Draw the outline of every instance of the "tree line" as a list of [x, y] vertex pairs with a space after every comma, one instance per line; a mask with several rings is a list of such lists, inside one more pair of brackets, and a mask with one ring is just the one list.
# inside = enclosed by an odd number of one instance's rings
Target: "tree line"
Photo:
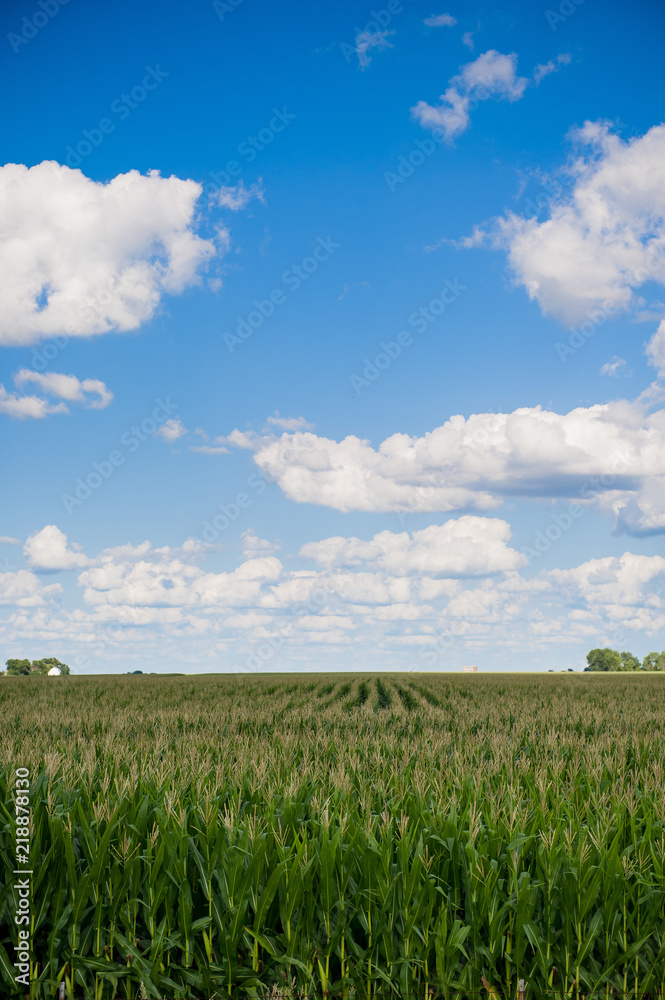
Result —
[[10, 676], [21, 676], [33, 674], [39, 674], [46, 675], [52, 667], [57, 667], [63, 675], [70, 674], [70, 667], [53, 656], [31, 661], [28, 659], [8, 659], [6, 662], [6, 674]]
[[647, 653], [642, 662], [631, 653], [626, 651], [620, 653], [616, 650], [609, 648], [598, 648], [590, 650], [587, 654], [587, 665], [584, 671], [665, 671], [665, 651]]

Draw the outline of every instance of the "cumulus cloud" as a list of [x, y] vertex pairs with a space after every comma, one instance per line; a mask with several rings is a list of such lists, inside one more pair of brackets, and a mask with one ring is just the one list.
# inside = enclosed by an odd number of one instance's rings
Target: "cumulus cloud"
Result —
[[48, 525], [29, 537], [24, 546], [24, 553], [31, 566], [36, 569], [52, 571], [79, 568], [88, 565], [89, 561], [81, 546], [75, 543], [69, 543], [66, 535], [55, 525]]
[[178, 550], [165, 547], [153, 551], [147, 542], [138, 551], [108, 550], [101, 554], [95, 565], [85, 570], [78, 579], [84, 590], [84, 601], [90, 605], [128, 605], [174, 607], [239, 607], [254, 606], [259, 600], [265, 584], [278, 580], [283, 570], [280, 561], [272, 556], [247, 559], [230, 573], [207, 573], [192, 561], [200, 555], [200, 548], [193, 540], [188, 547]]
[[246, 558], [254, 558], [260, 556], [265, 556], [272, 555], [281, 549], [281, 543], [260, 538], [256, 534], [252, 529], [246, 529], [241, 536], [241, 542], [243, 554]]
[[607, 500], [607, 505], [615, 516], [617, 533], [639, 536], [646, 536], [665, 533], [665, 476], [651, 476], [643, 479], [638, 490], [629, 495], [610, 495]]
[[645, 135], [624, 141], [612, 132], [607, 122], [587, 122], [571, 135], [579, 151], [570, 167], [575, 180], [571, 192], [554, 201], [548, 219], [540, 221], [510, 212], [498, 220], [490, 240], [498, 247], [505, 248], [516, 283], [523, 286], [531, 299], [536, 300], [543, 312], [571, 325], [598, 314], [603, 321], [610, 315], [642, 304], [637, 289], [651, 280], [665, 285], [665, 186], [662, 173], [665, 160], [665, 125], [654, 126]]
[[638, 555], [626, 552], [621, 557], [608, 557], [590, 560], [572, 569], [551, 571], [546, 575], [558, 585], [566, 587], [577, 593], [588, 603], [594, 606], [608, 606], [618, 610], [625, 607], [641, 607], [645, 605], [661, 609], [663, 605], [658, 587], [665, 579], [665, 557]]
[[177, 418], [170, 418], [161, 425], [155, 433], [168, 442], [172, 442], [187, 434], [187, 429], [182, 423], [179, 417]]
[[[21, 387], [28, 383], [34, 383], [45, 394], [55, 398], [81, 404], [90, 409], [102, 409], [109, 405], [113, 398], [113, 394], [101, 380], [92, 379], [79, 380], [76, 376], [57, 373], [42, 374], [28, 369], [22, 369], [13, 376], [16, 386]], [[19, 419], [42, 419], [50, 415], [70, 412], [65, 402], [52, 403], [40, 396], [10, 393], [0, 384], [0, 413]]]
[[42, 607], [60, 594], [62, 589], [60, 584], [43, 585], [39, 578], [33, 573], [26, 570], [19, 570], [15, 572], [0, 572], [0, 605], [12, 605], [21, 608], [29, 608]]
[[[244, 557], [226, 572], [208, 572], [199, 564], [207, 549], [192, 538], [179, 547], [122, 544], [91, 557], [76, 579], [82, 590], [82, 603], [73, 609], [48, 610], [60, 586], [43, 587], [34, 572], [0, 573], [0, 603], [18, 606], [8, 619], [0, 619], [0, 639], [4, 644], [47, 639], [64, 649], [102, 649], [105, 662], [117, 661], [124, 672], [129, 657], [161, 666], [166, 648], [173, 663], [184, 650], [185, 660], [219, 669], [219, 655], [233, 669], [278, 669], [279, 658], [296, 670], [310, 657], [309, 648], [343, 652], [344, 660], [330, 660], [332, 668], [409, 667], [444, 669], [472, 660], [481, 663], [501, 650], [557, 650], [620, 642], [624, 649], [626, 629], [651, 635], [664, 628], [665, 558], [632, 554], [589, 561], [571, 569], [521, 575], [522, 558], [508, 545], [510, 530], [505, 520], [467, 516], [411, 533], [382, 531], [366, 541], [355, 537], [330, 538], [304, 545], [299, 558], [316, 561], [316, 568], [287, 568], [268, 551], [275, 547], [248, 529], [243, 536]], [[62, 565], [75, 550], [61, 533], [41, 561]]]
[[28, 383], [34, 383], [46, 394], [71, 402], [80, 403], [91, 409], [102, 409], [107, 407], [113, 399], [113, 394], [102, 381], [90, 378], [79, 380], [76, 376], [57, 373], [39, 373], [26, 369], [21, 369], [14, 377], [14, 381], [17, 386], [22, 386]]
[[457, 20], [453, 16], [444, 13], [444, 14], [433, 15], [424, 19], [424, 23], [429, 26], [436, 27], [451, 27], [457, 24]]
[[70, 412], [64, 403], [53, 404], [41, 397], [33, 395], [18, 395], [7, 391], [4, 386], [0, 383], [0, 412], [14, 418], [21, 419], [42, 419], [50, 415]]
[[646, 347], [646, 353], [650, 364], [657, 369], [658, 375], [662, 377], [665, 376], [665, 320], [662, 320]]
[[0, 167], [0, 214], [4, 220], [0, 243], [0, 267], [4, 276], [0, 293], [0, 344], [21, 346], [60, 332], [81, 336], [136, 329], [153, 316], [164, 293], [178, 293], [197, 281], [200, 270], [217, 252], [213, 243], [199, 237], [193, 230], [195, 207], [202, 189], [198, 183], [173, 177], [163, 179], [156, 170], [145, 176], [134, 170], [103, 183], [90, 180], [79, 170], [46, 161], [32, 167], [11, 163]]
[[491, 574], [515, 569], [526, 563], [525, 558], [507, 545], [511, 532], [507, 522], [494, 518], [464, 516], [456, 520], [451, 520], [442, 525], [433, 525], [412, 534], [383, 531], [367, 542], [356, 538], [334, 537], [306, 544], [301, 550], [301, 556], [313, 559], [327, 568], [365, 565], [383, 570], [395, 576], [418, 574], [429, 576], [466, 577]]
[[254, 462], [292, 501], [330, 507], [339, 511], [446, 512], [465, 509], [488, 510], [511, 498], [572, 498], [583, 503], [600, 502], [615, 515], [618, 530], [630, 530], [626, 504], [640, 505], [647, 496], [641, 489], [646, 482], [665, 480], [665, 410], [650, 411], [644, 401], [617, 400], [560, 414], [537, 407], [523, 407], [510, 413], [457, 415], [421, 437], [395, 433], [374, 448], [370, 442], [351, 435], [338, 442], [309, 432], [284, 433], [276, 438], [230, 436], [225, 440], [254, 450]]
[[515, 53], [503, 54], [495, 50], [488, 50], [472, 62], [463, 66], [459, 74], [451, 78], [438, 106], [432, 106], [422, 99], [411, 110], [412, 116], [424, 127], [441, 131], [447, 140], [451, 140], [465, 131], [469, 127], [471, 109], [480, 101], [492, 98], [514, 102], [521, 99], [529, 82], [526, 77], [519, 77], [516, 72], [517, 60]]

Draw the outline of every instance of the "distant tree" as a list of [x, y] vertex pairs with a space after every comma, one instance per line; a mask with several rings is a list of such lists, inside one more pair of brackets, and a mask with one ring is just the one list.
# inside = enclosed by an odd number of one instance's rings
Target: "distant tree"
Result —
[[28, 675], [31, 671], [31, 662], [27, 659], [8, 659], [6, 662], [6, 671], [8, 675], [13, 676]]
[[649, 671], [661, 671], [665, 670], [665, 651], [661, 652], [649, 652], [644, 658], [642, 665], [642, 669]]
[[605, 671], [603, 672], [622, 670], [622, 664], [621, 656], [617, 651], [610, 648], [597, 648], [588, 652], [587, 657], [588, 667], [590, 671]]
[[63, 675], [70, 674], [70, 668], [64, 663], [53, 657], [49, 657], [34, 661], [33, 660], [32, 667], [33, 671], [43, 674], [48, 674], [49, 670], [56, 666], [60, 670]]
[[620, 653], [621, 665], [620, 669], [626, 671], [633, 671], [641, 669], [641, 665], [639, 659], [629, 652], [624, 651]]

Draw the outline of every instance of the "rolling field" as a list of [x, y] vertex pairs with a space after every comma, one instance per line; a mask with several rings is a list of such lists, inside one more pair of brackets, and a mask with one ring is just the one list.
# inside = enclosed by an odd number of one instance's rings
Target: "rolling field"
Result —
[[[341, 997], [516, 998], [523, 978], [525, 1000], [548, 995], [566, 997], [665, 997], [665, 678], [659, 675], [401, 675], [0, 678], [0, 995], [50, 998], [64, 979], [69, 997], [103, 1000], [112, 998]], [[13, 966], [20, 904], [16, 889], [15, 770], [30, 772], [31, 988], [16, 992]]]

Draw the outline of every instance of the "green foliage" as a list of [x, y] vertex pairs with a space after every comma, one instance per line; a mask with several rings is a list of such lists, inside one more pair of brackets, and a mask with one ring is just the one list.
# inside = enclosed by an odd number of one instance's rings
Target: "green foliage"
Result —
[[616, 671], [622, 669], [622, 662], [620, 654], [616, 650], [609, 648], [599, 648], [590, 650], [587, 656], [587, 662], [590, 671]]
[[642, 669], [649, 671], [661, 671], [665, 670], [665, 651], [661, 652], [649, 652], [644, 658], [642, 665]]
[[634, 671], [638, 670], [651, 671], [665, 671], [665, 652], [652, 652], [647, 654], [641, 664], [638, 658], [631, 653], [626, 651], [620, 653], [610, 648], [592, 649], [587, 655], [588, 666], [584, 669], [588, 671]]
[[[606, 678], [570, 676], [380, 676], [347, 679], [349, 700], [320, 701], [306, 677], [127, 677], [73, 677], [68, 684], [27, 684], [9, 677], [0, 686], [0, 993], [14, 999], [15, 892], [12, 790], [16, 766], [31, 771], [33, 962], [32, 1000], [50, 1000], [64, 977], [69, 997], [189, 1000], [265, 997], [415, 1000], [516, 999], [518, 979], [527, 980], [527, 998], [656, 998], [665, 989], [665, 815], [662, 749], [665, 742], [665, 678], [618, 673]], [[378, 684], [391, 701], [390, 711], [377, 711]], [[320, 683], [340, 683], [340, 676], [321, 678]]]
[[621, 665], [620, 669], [626, 671], [632, 671], [641, 669], [641, 665], [639, 659], [629, 652], [625, 651], [620, 653]]
[[31, 674], [31, 662], [27, 659], [8, 659], [6, 662], [6, 673], [10, 676], [18, 676]]
[[62, 674], [70, 674], [70, 668], [55, 657], [49, 657], [38, 660], [32, 661], [25, 659], [9, 659], [6, 661], [7, 673], [10, 676], [28, 675], [32, 673], [47, 674], [50, 669], [54, 667], [58, 667]]
[[70, 675], [70, 670], [69, 666], [54, 657], [49, 657], [33, 662], [32, 666], [33, 670], [43, 674], [47, 674], [49, 670], [54, 667], [58, 667], [63, 675]]

